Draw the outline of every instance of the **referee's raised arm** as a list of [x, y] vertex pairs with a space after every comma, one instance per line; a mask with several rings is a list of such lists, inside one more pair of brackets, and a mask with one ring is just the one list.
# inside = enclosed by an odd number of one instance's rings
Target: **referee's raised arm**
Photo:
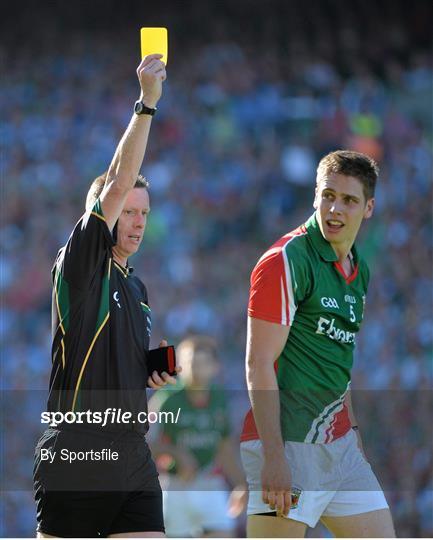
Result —
[[121, 214], [128, 192], [133, 188], [141, 167], [147, 144], [152, 117], [155, 111], [156, 105], [162, 93], [162, 83], [166, 78], [165, 64], [161, 61], [162, 55], [158, 54], [153, 54], [145, 57], [137, 68], [137, 74], [141, 89], [140, 99], [136, 103], [133, 116], [122, 138], [119, 143], [109, 167], [104, 188], [100, 198], [104, 215], [110, 232]]

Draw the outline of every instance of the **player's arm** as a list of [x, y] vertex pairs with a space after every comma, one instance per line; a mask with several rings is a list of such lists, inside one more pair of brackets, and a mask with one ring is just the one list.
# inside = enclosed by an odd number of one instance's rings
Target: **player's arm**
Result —
[[279, 513], [287, 515], [291, 505], [291, 473], [285, 455], [280, 423], [280, 405], [278, 384], [274, 368], [275, 362], [280, 355], [286, 343], [290, 327], [254, 318], [248, 317], [246, 360], [246, 373], [248, 390], [256, 425], [263, 446], [264, 458], [264, 463], [262, 471], [262, 497], [264, 502]]
[[282, 247], [287, 240], [284, 236], [280, 241], [280, 247], [276, 244], [261, 257], [252, 272], [248, 312], [247, 342], [246, 351], [246, 368], [247, 384], [256, 426], [263, 446], [264, 460], [262, 471], [262, 500], [281, 514], [287, 515], [291, 504], [291, 478], [289, 466], [286, 460], [280, 422], [280, 397], [278, 383], [274, 367], [284, 348], [299, 304], [304, 300], [312, 283], [310, 267], [303, 253], [292, 247], [289, 251]]
[[215, 461], [217, 465], [221, 467], [231, 486], [240, 487], [245, 487], [246, 483], [243, 471], [239, 461], [238, 453], [231, 436], [223, 438], [219, 445]]
[[349, 390], [345, 397], [345, 403], [347, 407], [348, 411], [349, 418], [352, 428], [355, 428], [355, 432], [357, 437], [358, 442], [358, 446], [360, 450], [364, 456], [366, 458], [360, 433], [358, 423], [355, 416], [353, 409], [352, 397], [351, 396], [351, 391]]
[[[152, 116], [144, 114], [140, 115], [134, 114], [116, 150], [107, 173], [104, 189], [100, 198], [104, 217], [111, 232], [122, 211], [128, 192], [133, 188], [141, 167], [147, 144], [151, 124]], [[166, 79], [165, 64], [159, 59], [163, 56], [157, 53], [144, 58], [137, 69], [141, 90], [140, 100], [149, 108], [155, 108], [162, 91], [162, 82]]]
[[216, 464], [222, 468], [224, 474], [232, 488], [228, 504], [228, 511], [231, 517], [236, 518], [243, 512], [247, 505], [248, 495], [246, 480], [241, 466], [239, 460], [238, 452], [235, 447], [232, 437], [228, 436], [222, 439], [219, 446], [215, 460]]
[[[165, 455], [171, 457], [176, 463], [178, 476], [186, 481], [190, 480], [195, 476], [198, 469], [197, 461], [189, 449], [180, 447], [172, 442], [169, 431], [170, 427], [166, 424], [158, 423], [153, 425], [147, 437], [154, 459], [157, 464], [160, 464], [165, 460], [159, 459]], [[170, 397], [161, 398], [160, 393], [154, 393], [149, 401], [148, 406], [149, 412], [174, 412], [170, 406]]]

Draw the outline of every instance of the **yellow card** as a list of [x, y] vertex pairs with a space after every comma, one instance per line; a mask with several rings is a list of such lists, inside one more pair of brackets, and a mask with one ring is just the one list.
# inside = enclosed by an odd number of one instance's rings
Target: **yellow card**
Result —
[[141, 55], [142, 59], [149, 54], [154, 54], [158, 53], [163, 55], [162, 61], [167, 65], [168, 51], [168, 37], [167, 28], [161, 27], [156, 27], [152, 28], [144, 27], [140, 29], [141, 41]]

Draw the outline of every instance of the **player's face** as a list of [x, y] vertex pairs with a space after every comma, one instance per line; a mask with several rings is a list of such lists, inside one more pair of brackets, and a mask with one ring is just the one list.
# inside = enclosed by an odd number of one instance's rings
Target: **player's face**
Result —
[[218, 371], [218, 365], [212, 354], [201, 350], [195, 351], [192, 347], [188, 350], [184, 351], [184, 355], [180, 359], [180, 364], [183, 368], [182, 377], [187, 385], [194, 386], [200, 388], [207, 388], [211, 380], [214, 378]]
[[202, 351], [198, 351], [194, 353], [192, 360], [192, 371], [196, 384], [206, 387], [217, 373], [217, 365], [215, 360], [212, 355], [206, 352]]
[[123, 257], [128, 257], [137, 251], [141, 243], [145, 229], [148, 215], [150, 210], [149, 196], [146, 188], [134, 188], [129, 192], [123, 209], [118, 221], [117, 232], [117, 241], [116, 245], [117, 249]]
[[343, 251], [350, 248], [355, 239], [363, 219], [371, 217], [374, 206], [374, 199], [365, 199], [362, 183], [356, 178], [336, 173], [330, 173], [327, 178], [322, 178], [316, 188], [316, 194], [314, 204], [316, 215], [322, 234], [339, 253], [340, 246]]

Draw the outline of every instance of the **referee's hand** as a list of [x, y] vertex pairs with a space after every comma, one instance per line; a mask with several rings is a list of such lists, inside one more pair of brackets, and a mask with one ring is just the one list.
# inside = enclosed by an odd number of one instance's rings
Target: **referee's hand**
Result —
[[162, 56], [161, 54], [151, 54], [142, 59], [142, 60], [136, 71], [140, 83], [141, 91], [140, 100], [145, 103], [148, 107], [154, 108], [156, 105], [162, 93], [162, 84], [165, 80], [167, 76], [166, 74], [165, 65], [161, 60]]
[[[148, 377], [148, 386], [153, 389], [157, 389], [161, 388], [168, 384], [176, 385], [176, 377], [172, 376], [165, 372], [162, 372], [160, 376], [156, 370]], [[159, 347], [167, 347], [169, 343], [165, 340], [162, 340], [159, 345]], [[176, 366], [175, 370], [178, 375], [182, 370], [181, 366]]]

